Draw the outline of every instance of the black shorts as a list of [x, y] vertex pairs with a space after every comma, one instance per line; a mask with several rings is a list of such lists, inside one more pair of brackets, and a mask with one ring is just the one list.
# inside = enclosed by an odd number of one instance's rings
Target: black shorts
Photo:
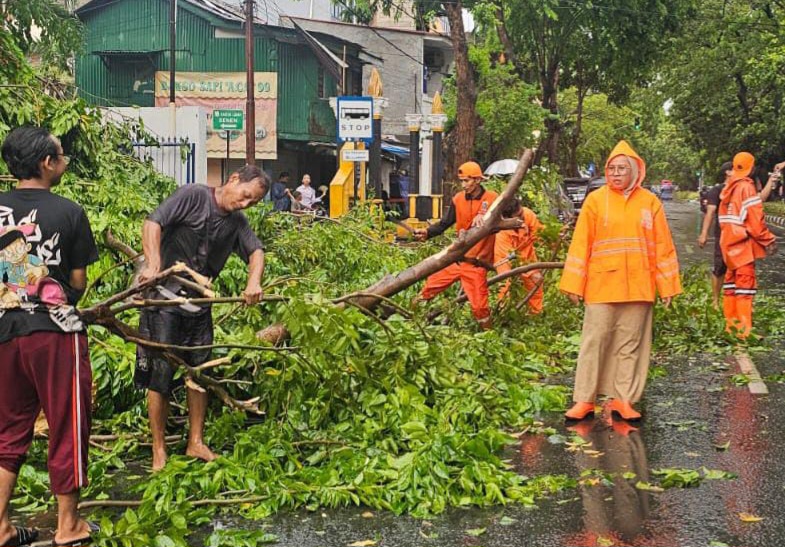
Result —
[[[139, 330], [141, 335], [157, 342], [181, 346], [196, 346], [211, 345], [213, 341], [212, 311], [208, 309], [199, 314], [183, 314], [177, 311], [166, 309], [153, 311], [145, 310], [141, 312]], [[183, 383], [181, 379], [174, 379], [177, 367], [170, 364], [160, 353], [137, 345], [137, 358], [134, 376], [134, 382], [137, 388], [150, 390], [167, 395]], [[197, 366], [208, 361], [211, 355], [211, 349], [193, 351], [177, 351], [173, 352], [191, 366]]]
[[712, 273], [715, 277], [724, 278], [725, 274], [727, 271], [727, 266], [725, 265], [719, 242], [718, 236], [715, 240], [713, 263], [713, 268]]

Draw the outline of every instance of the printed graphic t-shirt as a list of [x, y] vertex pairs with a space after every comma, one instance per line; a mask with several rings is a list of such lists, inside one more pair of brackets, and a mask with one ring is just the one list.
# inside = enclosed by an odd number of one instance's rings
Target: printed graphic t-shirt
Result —
[[77, 332], [85, 329], [74, 307], [82, 293], [70, 285], [71, 270], [85, 268], [98, 259], [98, 253], [87, 216], [80, 206], [67, 199], [42, 189], [17, 189], [0, 194], [0, 343], [38, 331]]

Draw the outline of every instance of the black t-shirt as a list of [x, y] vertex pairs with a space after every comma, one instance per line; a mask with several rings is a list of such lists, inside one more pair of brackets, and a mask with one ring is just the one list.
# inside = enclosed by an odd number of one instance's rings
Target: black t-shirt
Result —
[[719, 214], [720, 194], [725, 184], [718, 184], [709, 189], [706, 195], [707, 199], [707, 205], [716, 206], [713, 229], [715, 238], [719, 239], [721, 231], [719, 221]]
[[214, 189], [201, 185], [190, 185], [181, 187], [162, 203], [147, 219], [161, 225], [162, 230], [161, 249], [161, 269], [172, 266], [176, 262], [180, 261], [201, 274], [214, 278], [218, 276], [232, 252], [236, 253], [247, 263], [251, 254], [257, 250], [263, 249], [263, 245], [251, 228], [245, 215], [239, 211], [224, 213], [218, 208], [214, 195]]
[[77, 332], [85, 329], [74, 307], [82, 293], [70, 286], [71, 270], [85, 268], [98, 259], [98, 253], [87, 216], [80, 206], [69, 200], [42, 189], [18, 189], [0, 194], [0, 343], [38, 331]]

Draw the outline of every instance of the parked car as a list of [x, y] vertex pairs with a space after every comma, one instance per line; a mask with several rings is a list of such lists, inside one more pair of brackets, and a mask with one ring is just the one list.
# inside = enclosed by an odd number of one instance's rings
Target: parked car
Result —
[[563, 186], [566, 193], [573, 205], [574, 206], [576, 215], [579, 211], [587, 193], [588, 185], [591, 179], [584, 177], [563, 178]]
[[660, 186], [660, 199], [665, 201], [673, 199], [674, 187], [673, 183], [669, 180], [662, 180]]
[[581, 177], [579, 178], [567, 178], [563, 179], [563, 185], [566, 193], [575, 208], [576, 215], [579, 213], [587, 195], [606, 184], [606, 180], [604, 176], [592, 178]]

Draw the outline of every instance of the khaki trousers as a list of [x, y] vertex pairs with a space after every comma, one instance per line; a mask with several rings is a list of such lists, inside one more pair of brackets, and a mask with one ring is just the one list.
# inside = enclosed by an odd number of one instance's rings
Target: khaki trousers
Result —
[[634, 403], [639, 401], [643, 393], [649, 368], [652, 338], [653, 304], [645, 302], [628, 303], [586, 304], [582, 334], [582, 341], [577, 365], [573, 400], [577, 402], [593, 402], [599, 394]]

